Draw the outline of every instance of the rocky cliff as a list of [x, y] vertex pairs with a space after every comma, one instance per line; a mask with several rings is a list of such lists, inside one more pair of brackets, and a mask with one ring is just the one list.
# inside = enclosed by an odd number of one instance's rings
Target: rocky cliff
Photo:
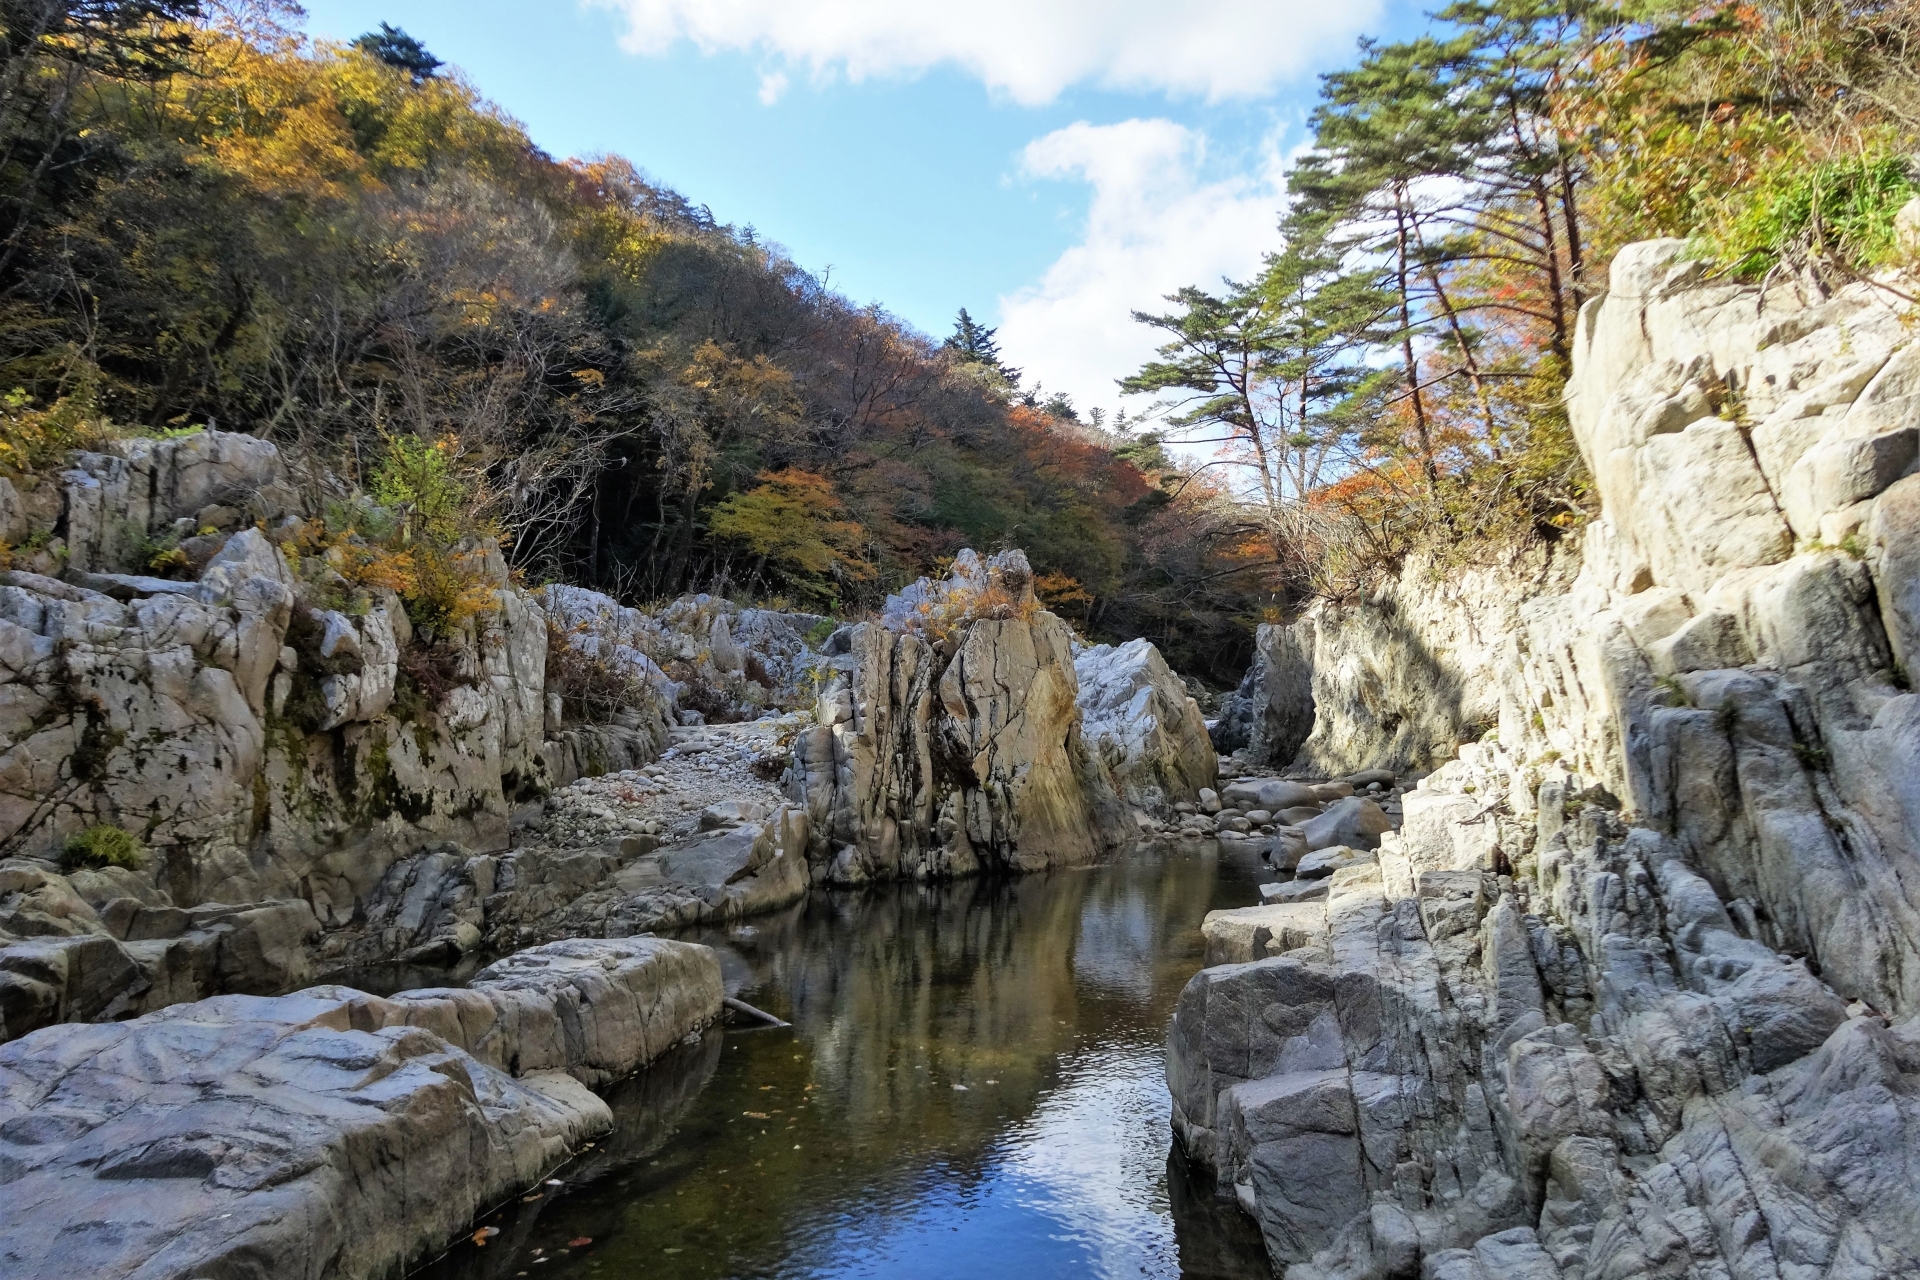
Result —
[[[1289, 904], [1267, 929], [1267, 958], [1205, 970], [1186, 992], [1172, 1030], [1169, 1075], [1181, 1139], [1259, 1219], [1275, 1263], [1293, 1280], [1322, 1277], [1889, 1276], [1920, 1271], [1920, 1183], [1908, 1169], [1920, 1075], [1911, 1019], [1920, 1001], [1920, 697], [1908, 690], [1920, 619], [1920, 359], [1904, 282], [1854, 284], [1826, 299], [1713, 281], [1666, 240], [1628, 247], [1613, 264], [1611, 292], [1582, 311], [1569, 409], [1603, 506], [1576, 546], [1433, 588], [1417, 566], [1364, 603], [1317, 611], [1281, 636], [1263, 635], [1264, 668], [1243, 692], [1241, 720], [1269, 725], [1262, 748], [1310, 768], [1430, 765], [1439, 746], [1481, 737], [1405, 797], [1405, 829], [1333, 876], [1325, 903]], [[1311, 729], [1285, 711], [1311, 690]]]
[[1037, 604], [1025, 555], [1010, 551], [985, 560], [963, 551], [947, 581], [919, 583], [890, 600], [880, 619], [839, 632], [828, 646], [813, 727], [795, 739], [792, 794], [811, 819], [813, 859], [828, 882], [964, 874], [990, 867], [1018, 870], [1085, 864], [1139, 831], [1127, 805], [1164, 810], [1214, 782], [1218, 767], [1197, 708], [1149, 644], [1083, 651], [1076, 662], [1071, 629]]

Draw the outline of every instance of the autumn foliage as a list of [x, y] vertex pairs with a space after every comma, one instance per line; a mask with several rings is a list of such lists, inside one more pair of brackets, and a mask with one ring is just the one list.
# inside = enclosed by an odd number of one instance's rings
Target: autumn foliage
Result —
[[194, 0], [51, 1], [0, 47], [0, 377], [9, 465], [37, 465], [104, 421], [119, 431], [240, 429], [281, 443], [321, 506], [355, 490], [399, 523], [379, 530], [349, 512], [314, 549], [352, 590], [393, 589], [435, 625], [453, 625], [486, 606], [461, 562], [462, 537], [498, 538], [512, 564], [529, 575], [584, 582], [639, 602], [697, 589], [784, 598], [858, 613], [962, 547], [1025, 546], [1041, 572], [1074, 582], [1054, 598], [1102, 635], [1150, 634], [1174, 656], [1229, 678], [1246, 651], [1252, 607], [1236, 512], [1220, 491], [1191, 485], [1057, 402], [1026, 403], [1011, 374], [838, 295], [748, 228], [729, 227], [617, 156], [554, 160], [457, 73], [394, 30], [346, 46], [305, 39], [277, 6], [203, 6]]

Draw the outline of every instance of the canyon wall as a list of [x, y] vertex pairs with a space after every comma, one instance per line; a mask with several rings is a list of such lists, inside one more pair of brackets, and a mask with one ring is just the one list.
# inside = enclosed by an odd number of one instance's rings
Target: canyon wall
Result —
[[1287, 905], [1286, 951], [1202, 972], [1183, 998], [1169, 1046], [1177, 1132], [1259, 1219], [1275, 1263], [1292, 1280], [1326, 1277], [1885, 1276], [1920, 1270], [1920, 1186], [1902, 1155], [1920, 1126], [1920, 1040], [1920, 701], [1908, 681], [1920, 653], [1920, 357], [1906, 280], [1856, 283], [1826, 298], [1715, 281], [1674, 240], [1622, 250], [1607, 294], [1582, 310], [1568, 411], [1602, 499], [1600, 515], [1572, 545], [1434, 585], [1420, 565], [1358, 604], [1315, 610], [1280, 637], [1262, 636], [1267, 669], [1239, 699], [1283, 705], [1310, 687], [1315, 717], [1266, 738], [1268, 752], [1315, 771], [1379, 765], [1419, 771], [1477, 737], [1405, 798], [1405, 827], [1373, 857], [1337, 872], [1325, 903]]

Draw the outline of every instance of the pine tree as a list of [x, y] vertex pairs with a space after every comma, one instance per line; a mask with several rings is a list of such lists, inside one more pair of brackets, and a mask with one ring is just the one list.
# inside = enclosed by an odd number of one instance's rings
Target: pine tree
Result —
[[957, 316], [954, 333], [945, 340], [943, 348], [954, 353], [959, 362], [983, 365], [995, 373], [1010, 386], [1019, 386], [1021, 371], [1003, 363], [996, 339], [997, 330], [981, 325], [972, 318], [966, 308], [962, 307]]
[[430, 54], [422, 43], [401, 29], [382, 21], [379, 31], [364, 34], [353, 41], [353, 46], [381, 62], [406, 72], [417, 82], [430, 78], [444, 63]]

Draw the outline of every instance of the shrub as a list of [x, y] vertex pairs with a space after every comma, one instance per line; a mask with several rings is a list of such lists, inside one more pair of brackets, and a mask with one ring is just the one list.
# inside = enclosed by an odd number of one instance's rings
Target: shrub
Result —
[[495, 587], [475, 568], [480, 557], [421, 544], [412, 555], [413, 579], [411, 589], [400, 592], [412, 623], [444, 636], [481, 613], [492, 611], [497, 604]]
[[585, 627], [570, 632], [549, 619], [546, 676], [547, 687], [560, 693], [567, 717], [589, 724], [607, 723], [620, 709], [646, 705], [650, 692], [641, 676], [631, 669], [574, 645], [573, 640]]
[[386, 454], [375, 472], [371, 494], [382, 505], [402, 512], [410, 533], [420, 533], [445, 543], [461, 535], [479, 488], [476, 478], [458, 468], [459, 441], [450, 434], [430, 443], [410, 434], [386, 437]]
[[1734, 275], [1755, 280], [1778, 266], [1835, 261], [1851, 269], [1868, 270], [1888, 260], [1895, 246], [1894, 216], [1920, 190], [1910, 169], [1910, 159], [1896, 155], [1852, 157], [1811, 166], [1798, 156], [1786, 157], [1769, 172], [1729, 228], [1718, 250]]
[[71, 450], [95, 447], [115, 434], [108, 422], [95, 413], [90, 393], [63, 397], [46, 409], [33, 409], [33, 399], [25, 390], [17, 388], [0, 397], [0, 469], [15, 472], [31, 472], [62, 461]]
[[92, 826], [68, 839], [63, 852], [62, 865], [70, 870], [86, 867], [96, 868], [109, 866], [137, 870], [145, 866], [146, 856], [140, 841], [131, 833], [116, 826], [103, 824]]

